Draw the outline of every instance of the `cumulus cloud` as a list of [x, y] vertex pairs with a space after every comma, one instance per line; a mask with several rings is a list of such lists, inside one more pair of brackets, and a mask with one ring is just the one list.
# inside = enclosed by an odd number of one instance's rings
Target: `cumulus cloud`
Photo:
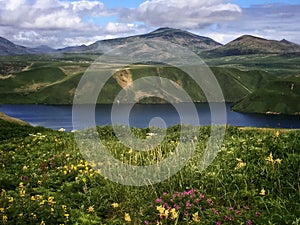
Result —
[[126, 22], [141, 21], [150, 26], [154, 26], [158, 27], [163, 26], [167, 26], [188, 29], [202, 28], [214, 23], [224, 21], [230, 21], [235, 19], [243, 12], [239, 6], [224, 0], [213, 0], [209, 1], [205, 0], [188, 0], [184, 1], [172, 0], [150, 0], [143, 3], [134, 9], [128, 9], [123, 11], [120, 16], [120, 20]]
[[219, 23], [218, 28], [210, 31], [213, 33], [217, 33], [222, 34], [224, 40], [222, 43], [226, 43], [239, 35], [245, 34], [249, 34], [275, 40], [287, 39], [294, 42], [300, 44], [300, 32], [299, 28], [300, 20], [300, 5], [276, 4], [268, 4], [266, 5], [254, 5], [248, 8], [244, 8], [242, 14], [239, 19], [234, 21], [228, 22]]
[[300, 44], [300, 31], [297, 26], [300, 22], [300, 5], [277, 4], [253, 5], [248, 8], [242, 8], [228, 0], [181, 0], [148, 0], [134, 8], [106, 8], [105, 4], [97, 0], [0, 0], [0, 35], [18, 44], [29, 46], [48, 45], [55, 48], [74, 45], [89, 44], [102, 39], [145, 33], [160, 27], [171, 27], [184, 29], [200, 35], [210, 37], [221, 43], [226, 43], [244, 34], [250, 34], [276, 40], [285, 38]]

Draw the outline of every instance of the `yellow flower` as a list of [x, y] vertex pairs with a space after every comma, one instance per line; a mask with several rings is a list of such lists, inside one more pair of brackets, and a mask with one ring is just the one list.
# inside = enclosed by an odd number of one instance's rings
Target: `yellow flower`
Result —
[[37, 184], [38, 182], [38, 185], [42, 185], [42, 181], [38, 180]]
[[276, 163], [281, 164], [282, 159], [277, 158], [275, 161]]
[[35, 196], [31, 196], [31, 200], [34, 201], [35, 201]]
[[44, 205], [45, 204], [45, 200], [42, 200], [40, 203], [40, 205]]
[[6, 194], [6, 190], [4, 189], [2, 189], [1, 192], [1, 196], [4, 196]]
[[242, 168], [246, 166], [246, 163], [241, 160], [243, 159], [237, 158], [236, 159], [238, 162], [235, 168], [237, 170]]
[[280, 133], [281, 132], [277, 131], [276, 130], [275, 135], [276, 138], [279, 137]]
[[54, 201], [54, 197], [50, 196], [49, 198], [48, 196], [48, 203], [53, 204], [57, 203]]
[[19, 188], [23, 188], [23, 182], [20, 182], [19, 184]]
[[134, 152], [132, 148], [129, 148], [131, 149], [127, 152], [130, 154], [132, 154]]
[[130, 213], [125, 213], [124, 218], [126, 222], [131, 222], [131, 218], [129, 214]]
[[270, 154], [265, 160], [272, 163], [274, 162], [272, 153], [270, 153]]
[[40, 225], [45, 225], [45, 222], [43, 221], [41, 221]]
[[159, 206], [157, 206], [156, 208], [162, 216], [163, 213], [164, 215], [165, 208], [161, 205]]
[[8, 202], [11, 203], [14, 201], [13, 197], [8, 197]]
[[23, 166], [22, 170], [24, 171], [28, 170], [28, 168], [25, 164], [25, 166]]
[[67, 173], [67, 171], [65, 170], [63, 172], [65, 176]]
[[175, 209], [173, 212], [171, 209], [171, 219], [175, 220], [178, 216], [178, 214]]
[[6, 223], [8, 219], [9, 218], [5, 215], [3, 215], [2, 218], [3, 223]]
[[164, 217], [167, 218], [168, 218], [169, 212], [169, 210], [165, 210], [163, 214]]
[[194, 222], [199, 222], [200, 220], [200, 218], [197, 211], [196, 213], [192, 214], [192, 218]]
[[65, 218], [68, 219], [69, 218], [69, 214], [64, 214]]
[[119, 204], [117, 203], [113, 203], [110, 205], [114, 208], [118, 208], [119, 206]]
[[67, 206], [66, 205], [62, 205], [62, 208], [65, 213], [67, 210]]
[[25, 190], [20, 190], [20, 196], [23, 197], [25, 196]]
[[266, 189], [262, 188], [259, 194], [259, 195], [264, 196], [265, 194], [265, 190]]
[[88, 208], [88, 212], [93, 213], [94, 212], [94, 208], [95, 207], [91, 206]]
[[0, 212], [3, 213], [4, 213], [5, 208], [4, 210], [4, 208], [0, 208]]

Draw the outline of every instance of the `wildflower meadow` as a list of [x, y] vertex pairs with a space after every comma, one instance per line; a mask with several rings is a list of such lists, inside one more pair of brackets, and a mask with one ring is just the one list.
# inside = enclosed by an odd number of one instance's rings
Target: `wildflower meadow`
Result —
[[[161, 183], [137, 187], [122, 185], [113, 182], [101, 174], [101, 170], [95, 170], [97, 162], [87, 162], [81, 154], [74, 139], [74, 133], [69, 132], [55, 131], [40, 127], [22, 126], [0, 121], [0, 225], [46, 225], [55, 224], [59, 225], [76, 224], [80, 225], [99, 224], [138, 224], [160, 224], [165, 225], [188, 224], [219, 225], [223, 224], [252, 225], [256, 224], [267, 225], [298, 225], [300, 221], [300, 188], [299, 184], [300, 176], [300, 130], [242, 128], [227, 126], [225, 138], [216, 158], [206, 170], [199, 170], [198, 165], [208, 141], [210, 127], [199, 127], [199, 136], [194, 137], [196, 150], [189, 162], [177, 173]], [[97, 127], [99, 135], [108, 149], [115, 158], [125, 163], [136, 165], [145, 165], [160, 161], [172, 153], [179, 143], [180, 126], [174, 126], [167, 129], [166, 136], [158, 147], [145, 152], [140, 152], [125, 146], [118, 140], [110, 126]], [[142, 129], [132, 128], [133, 133], [140, 138], [147, 138], [148, 128]]]

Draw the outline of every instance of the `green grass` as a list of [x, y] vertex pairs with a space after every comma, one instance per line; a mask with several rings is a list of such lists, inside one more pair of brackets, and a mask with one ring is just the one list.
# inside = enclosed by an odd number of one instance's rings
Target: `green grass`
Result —
[[272, 112], [286, 114], [300, 114], [300, 107], [299, 103], [300, 95], [300, 76], [292, 76], [274, 80], [264, 87], [257, 90], [233, 106], [233, 109], [237, 111], [262, 113], [267, 112]]
[[[244, 224], [248, 223], [266, 225], [299, 224], [299, 183], [300, 175], [299, 164], [300, 134], [299, 130], [282, 130], [246, 129], [234, 127], [228, 127], [226, 132], [225, 139], [217, 156], [211, 165], [204, 171], [198, 170], [198, 165], [208, 140], [210, 127], [199, 127], [199, 135], [194, 137], [196, 152], [184, 168], [173, 176], [161, 183], [138, 187], [125, 186], [113, 182], [103, 177], [92, 168], [93, 162], [86, 162], [83, 158], [77, 147], [73, 134], [55, 131], [39, 127], [21, 126], [0, 121], [0, 191], [0, 224], [44, 224], [75, 224], [141, 224], [145, 221], [163, 220], [163, 224], [215, 224], [219, 220], [226, 224]], [[108, 151], [117, 159], [121, 160], [125, 163], [136, 165], [145, 165], [157, 162], [170, 155], [178, 144], [180, 127], [174, 126], [167, 129], [167, 135], [159, 146], [146, 152], [132, 150], [122, 144], [116, 137], [111, 127], [99, 127], [98, 132]], [[175, 199], [177, 205], [182, 206], [177, 211], [177, 217], [170, 212], [168, 218], [159, 216], [158, 206], [164, 207], [164, 215], [167, 207], [164, 203], [171, 205], [172, 194], [183, 196]], [[146, 138], [149, 129], [133, 129], [134, 134], [140, 138]], [[204, 195], [203, 200], [196, 203], [192, 193], [200, 193]], [[90, 134], [88, 130], [85, 133], [87, 140]], [[197, 221], [196, 211], [201, 220]], [[185, 203], [193, 203], [191, 208]], [[108, 169], [111, 162], [106, 162]], [[184, 210], [190, 214], [185, 216]], [[197, 208], [201, 204], [202, 210]]]

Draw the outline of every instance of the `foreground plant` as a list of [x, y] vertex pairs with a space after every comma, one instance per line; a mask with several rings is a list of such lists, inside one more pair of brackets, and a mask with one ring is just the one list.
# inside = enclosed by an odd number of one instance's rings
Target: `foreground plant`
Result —
[[249, 225], [258, 223], [261, 213], [246, 205], [234, 207], [232, 206], [225, 206], [221, 204], [214, 198], [206, 196], [198, 190], [195, 189], [191, 189], [187, 191], [170, 193], [163, 193], [163, 195], [156, 199], [149, 209], [145, 217], [144, 224], [210, 224], [214, 224], [218, 225], [225, 224], [245, 224]]

